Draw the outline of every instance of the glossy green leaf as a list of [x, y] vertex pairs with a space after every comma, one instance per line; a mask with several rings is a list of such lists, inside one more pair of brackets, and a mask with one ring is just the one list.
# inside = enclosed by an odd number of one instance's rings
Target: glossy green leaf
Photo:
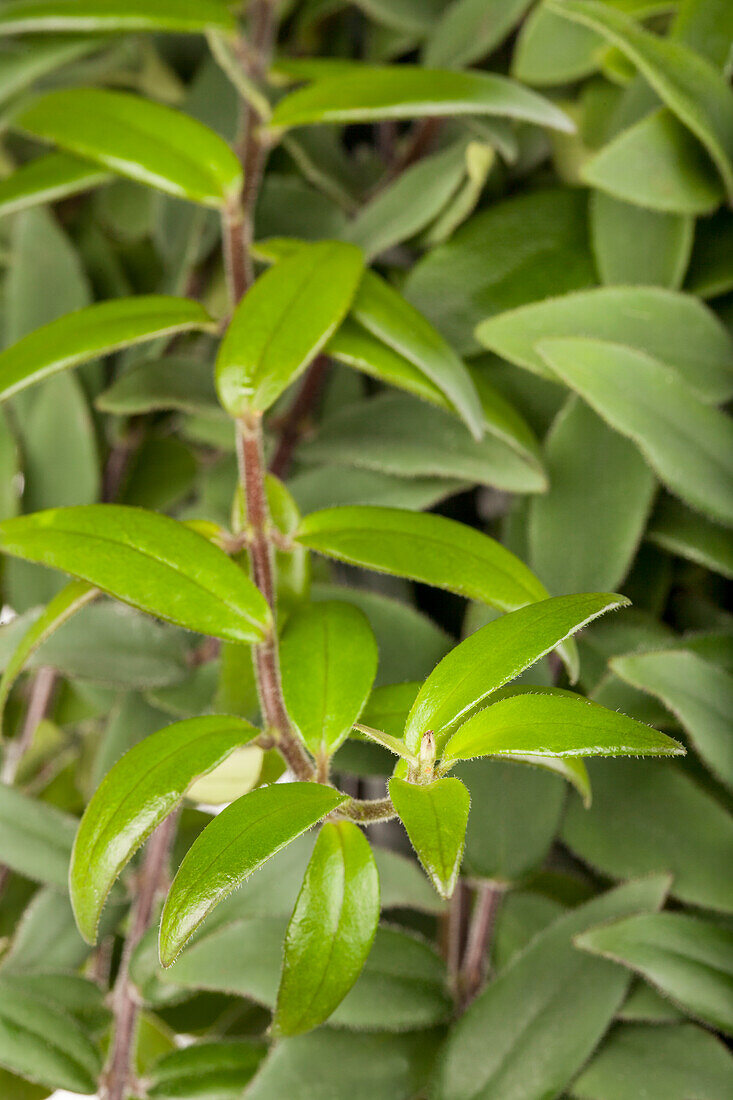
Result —
[[158, 1060], [150, 1071], [150, 1084], [147, 1091], [148, 1096], [157, 1100], [182, 1100], [189, 1097], [210, 1096], [237, 1096], [257, 1071], [266, 1053], [265, 1045], [247, 1041], [205, 1041], [172, 1051]]
[[58, 372], [121, 349], [158, 337], [199, 330], [211, 330], [213, 323], [203, 308], [196, 302], [186, 299], [161, 296], [139, 296], [99, 303], [66, 315], [28, 334], [0, 354], [0, 399], [5, 400], [21, 390]]
[[357, 980], [371, 948], [379, 918], [379, 878], [369, 844], [360, 829], [351, 822], [325, 824], [322, 828], [306, 871], [302, 888], [290, 921], [285, 939], [283, 965], [273, 1026], [279, 1036], [295, 1035], [316, 1027], [328, 1018]]
[[170, 966], [187, 940], [219, 901], [228, 896], [270, 857], [345, 801], [346, 797], [332, 788], [313, 783], [291, 783], [260, 788], [242, 797], [222, 811], [197, 838], [179, 867], [163, 911], [160, 933], [160, 955], [163, 966]]
[[725, 927], [682, 913], [660, 913], [656, 914], [642, 914], [587, 930], [574, 941], [582, 949], [619, 963], [635, 971], [684, 1011], [717, 1029], [733, 1034], [733, 932]]
[[452, 591], [481, 601], [504, 611], [511, 610], [547, 596], [546, 590], [519, 560], [496, 541], [467, 526], [437, 515], [374, 507], [343, 507], [323, 510], [304, 517], [296, 536], [298, 542], [325, 555], [373, 570], [403, 576]]
[[388, 786], [390, 797], [411, 842], [428, 876], [441, 897], [449, 898], [454, 890], [462, 859], [470, 802], [469, 792], [459, 778], [441, 778], [424, 785], [415, 784], [393, 777]]
[[511, 80], [491, 73], [429, 69], [404, 64], [399, 66], [360, 67], [357, 71], [319, 80], [288, 95], [277, 104], [269, 124], [272, 130], [323, 122], [340, 123], [366, 122], [383, 119], [406, 119], [424, 116], [486, 115], [513, 118], [564, 131], [572, 131], [572, 124], [565, 114], [548, 101]]
[[44, 33], [49, 32], [151, 32], [169, 31], [183, 33], [213, 29], [234, 32], [235, 23], [225, 4], [218, 0], [143, 0], [33, 0], [10, 0], [3, 8], [0, 18], [0, 34]]
[[360, 402], [344, 406], [323, 420], [318, 433], [299, 448], [299, 457], [305, 462], [349, 465], [404, 477], [439, 477], [493, 486], [508, 492], [544, 492], [547, 488], [547, 481], [537, 456], [524, 445], [523, 432], [510, 433], [486, 422], [487, 432], [480, 441], [472, 439], [462, 424], [445, 410], [426, 406], [408, 395], [385, 393]]
[[655, 511], [646, 534], [647, 539], [667, 551], [687, 559], [728, 578], [733, 578], [733, 533], [705, 519], [671, 498], [665, 498]]
[[733, 912], [733, 895], [727, 870], [733, 859], [733, 822], [721, 804], [685, 774], [677, 763], [615, 760], [611, 761], [590, 761], [589, 768], [594, 797], [593, 808], [587, 812], [575, 798], [571, 800], [563, 827], [562, 839], [573, 853], [606, 876], [617, 879], [664, 869], [673, 874], [672, 895], [687, 903], [725, 912]]
[[53, 202], [97, 187], [111, 179], [111, 173], [74, 157], [61, 153], [52, 153], [29, 162], [0, 182], [0, 216], [16, 212], [39, 204]]
[[612, 429], [577, 397], [572, 396], [565, 404], [556, 418], [545, 440], [545, 456], [551, 488], [549, 493], [533, 498], [529, 508], [527, 524], [529, 559], [535, 572], [544, 580], [552, 593], [610, 589], [620, 584], [627, 575], [642, 536], [657, 486], [656, 480], [636, 447]]
[[454, 1027], [439, 1059], [434, 1092], [436, 1100], [487, 1100], [513, 1096], [528, 1100], [542, 1100], [559, 1095], [576, 1075], [603, 1036], [628, 987], [629, 978], [621, 969], [577, 951], [572, 942], [575, 935], [602, 921], [661, 907], [670, 879], [661, 875], [634, 881], [602, 895], [560, 917], [539, 934], [530, 943], [477, 998]]
[[614, 673], [637, 688], [655, 695], [679, 720], [699, 754], [716, 776], [733, 788], [733, 746], [731, 742], [730, 717], [733, 712], [733, 676], [694, 653], [682, 649], [633, 654], [613, 658], [609, 666]]
[[549, 10], [597, 31], [610, 43], [620, 49], [664, 102], [704, 145], [717, 167], [729, 196], [733, 196], [733, 94], [720, 73], [705, 59], [680, 42], [669, 38], [664, 39], [644, 30], [624, 14], [596, 0], [548, 0]]
[[693, 242], [695, 224], [692, 216], [645, 209], [599, 191], [592, 196], [590, 211], [593, 248], [602, 282], [607, 285], [632, 284], [658, 286], [677, 290], [683, 283], [690, 259]]
[[69, 858], [77, 821], [70, 815], [4, 784], [0, 784], [0, 848], [4, 865], [26, 877], [65, 890], [67, 885]]
[[195, 631], [243, 644], [261, 640], [269, 628], [270, 614], [266, 602], [247, 575], [217, 547], [193, 529], [163, 515], [121, 505], [92, 505], [52, 510], [12, 519], [0, 524], [0, 550], [7, 554], [65, 571], [150, 614]]
[[702, 399], [712, 402], [727, 400], [731, 395], [733, 384], [733, 342], [714, 314], [693, 296], [651, 287], [607, 287], [547, 299], [489, 318], [478, 327], [477, 336], [483, 345], [509, 361], [548, 378], [553, 376], [537, 347], [543, 339], [561, 337], [588, 337], [616, 342], [653, 356], [677, 371]]
[[219, 352], [216, 370], [216, 381], [221, 402], [233, 417], [248, 411], [265, 411], [287, 386], [301, 374], [326, 343], [348, 310], [362, 275], [364, 257], [357, 247], [348, 243], [324, 241], [303, 246], [264, 273], [237, 307]]
[[646, 354], [619, 345], [596, 340], [578, 338], [563, 340], [541, 340], [539, 349], [552, 368], [615, 429], [634, 441], [657, 474], [670, 490], [697, 509], [727, 524], [733, 523], [733, 421], [721, 411], [701, 403], [693, 389], [684, 382], [676, 372]]
[[284, 697], [289, 714], [309, 750], [316, 756], [330, 756], [344, 740], [358, 718], [372, 687], [378, 660], [377, 646], [366, 616], [357, 608], [348, 604], [328, 601], [309, 605], [295, 612], [288, 620], [281, 641], [281, 667]]
[[653, 112], [617, 135], [582, 165], [580, 173], [584, 182], [622, 200], [665, 213], [688, 214], [707, 214], [716, 209], [724, 199], [724, 189], [719, 174], [698, 141], [666, 107]]
[[121, 175], [175, 196], [216, 208], [224, 208], [238, 193], [242, 184], [242, 172], [238, 159], [219, 135], [190, 116], [149, 99], [127, 93], [89, 88], [73, 88], [49, 92], [24, 109], [15, 119], [14, 124], [23, 131]]
[[440, 748], [446, 742], [445, 732], [492, 693], [516, 677], [567, 638], [605, 612], [621, 607], [628, 603], [624, 597], [606, 593], [597, 593], [557, 597], [532, 603], [493, 621], [473, 633], [444, 657], [422, 686], [409, 714], [405, 730], [407, 748], [416, 752], [424, 731], [433, 730]]
[[428, 38], [424, 52], [424, 62], [429, 67], [462, 67], [489, 55], [492, 50], [506, 38], [530, 5], [531, 0], [455, 0], [446, 6]]
[[237, 748], [252, 740], [259, 733], [250, 723], [233, 717], [207, 716], [176, 723], [149, 736], [131, 749], [116, 763], [97, 789], [83, 816], [75, 841], [70, 870], [71, 897], [78, 926], [87, 942], [95, 942], [100, 915], [111, 887], [123, 868], [154, 829], [179, 805], [187, 790], [198, 777], [208, 774]]
[[686, 1100], [691, 1096], [699, 1095], [707, 1100], [727, 1100], [733, 1071], [733, 1060], [723, 1044], [708, 1032], [691, 1024], [680, 1024], [661, 1027], [655, 1024], [631, 1024], [613, 1029], [571, 1088], [571, 1095], [578, 1100], [624, 1100], [643, 1089], [649, 1100]]
[[470, 718], [456, 731], [448, 742], [443, 753], [442, 766], [449, 766], [456, 760], [485, 755], [511, 755], [516, 752], [537, 755], [570, 756], [675, 755], [685, 752], [681, 745], [671, 738], [632, 719], [578, 696], [574, 698], [564, 695], [522, 694], [498, 701]]
[[67, 1012], [49, 1004], [47, 1000], [26, 990], [21, 979], [5, 977], [0, 981], [0, 1065], [52, 1090], [60, 1088], [88, 1095], [96, 1092], [98, 1076], [102, 1067], [100, 1051]]
[[61, 590], [50, 602], [39, 618], [33, 620], [27, 631], [23, 636], [11, 659], [5, 666], [0, 683], [0, 736], [2, 732], [2, 722], [7, 701], [12, 687], [30, 657], [52, 633], [80, 609], [96, 597], [97, 591], [84, 581], [74, 581]]

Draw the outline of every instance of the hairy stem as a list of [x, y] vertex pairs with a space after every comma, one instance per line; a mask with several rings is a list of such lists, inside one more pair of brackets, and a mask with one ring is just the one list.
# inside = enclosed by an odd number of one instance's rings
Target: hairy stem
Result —
[[130, 976], [130, 963], [136, 948], [150, 924], [157, 896], [165, 877], [171, 848], [176, 828], [177, 816], [174, 812], [156, 830], [149, 841], [130, 918], [130, 928], [125, 941], [122, 958], [113, 993], [113, 1009], [115, 1021], [114, 1034], [106, 1066], [102, 1076], [100, 1093], [102, 1100], [125, 1100], [129, 1092], [135, 1089], [132, 1060], [139, 1012], [138, 998]]
[[0, 781], [9, 785], [14, 783], [19, 766], [26, 752], [32, 743], [37, 728], [46, 715], [57, 679], [54, 669], [42, 666], [37, 672], [33, 680], [23, 725], [19, 735], [7, 743], [5, 756], [0, 774]]
[[396, 815], [392, 802], [389, 796], [381, 799], [366, 800], [354, 799], [340, 806], [336, 812], [339, 816], [347, 818], [360, 824], [370, 824], [392, 820]]
[[496, 918], [503, 890], [493, 882], [484, 881], [477, 887], [474, 907], [471, 917], [459, 984], [461, 1005], [465, 1008], [474, 998], [482, 985], [486, 972]]

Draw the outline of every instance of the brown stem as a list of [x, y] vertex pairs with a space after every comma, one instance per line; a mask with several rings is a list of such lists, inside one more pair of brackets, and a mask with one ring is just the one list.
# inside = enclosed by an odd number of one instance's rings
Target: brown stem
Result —
[[419, 120], [414, 124], [406, 145], [401, 154], [394, 162], [388, 172], [387, 179], [392, 181], [406, 169], [423, 157], [430, 150], [442, 124], [442, 119], [437, 117], [429, 116]]
[[474, 907], [469, 926], [467, 942], [459, 982], [462, 1007], [466, 1007], [478, 993], [485, 976], [497, 913], [503, 890], [493, 882], [484, 881], [477, 887]]
[[278, 443], [270, 464], [270, 471], [276, 476], [281, 478], [287, 474], [295, 450], [307, 425], [309, 416], [321, 393], [328, 373], [329, 363], [326, 356], [320, 354], [308, 368], [299, 391], [292, 404], [280, 422]]
[[9, 785], [13, 783], [23, 757], [32, 743], [37, 728], [46, 715], [57, 679], [55, 670], [48, 667], [41, 667], [35, 675], [31, 689], [26, 714], [20, 734], [8, 743], [0, 777], [0, 781]]
[[133, 1078], [133, 1054], [139, 1011], [139, 1003], [135, 988], [130, 978], [130, 965], [133, 953], [150, 924], [158, 892], [165, 878], [171, 847], [176, 830], [177, 815], [173, 812], [157, 829], [150, 838], [130, 919], [130, 928], [125, 941], [122, 958], [113, 993], [113, 1009], [115, 1021], [114, 1034], [106, 1066], [102, 1076], [100, 1094], [103, 1100], [126, 1100], [128, 1093], [136, 1088]]
[[457, 1001], [459, 994], [459, 976], [465, 936], [466, 924], [466, 901], [467, 887], [465, 881], [459, 878], [456, 884], [454, 892], [449, 902], [448, 908], [442, 919], [442, 951], [446, 962], [451, 990]]

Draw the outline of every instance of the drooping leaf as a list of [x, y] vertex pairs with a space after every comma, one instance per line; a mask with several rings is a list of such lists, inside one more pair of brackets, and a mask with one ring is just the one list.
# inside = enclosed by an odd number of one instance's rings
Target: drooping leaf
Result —
[[18, 873], [35, 881], [51, 884], [62, 890], [66, 890], [70, 854], [77, 821], [70, 815], [5, 784], [0, 784], [0, 847], [3, 863]]
[[429, 69], [403, 64], [399, 66], [360, 67], [355, 71], [319, 80], [284, 97], [275, 108], [269, 124], [274, 130], [316, 123], [350, 123], [389, 119], [406, 119], [424, 116], [489, 115], [513, 118], [564, 131], [572, 131], [572, 124], [565, 114], [548, 101], [511, 80], [491, 73]]
[[145, 738], [118, 761], [100, 784], [86, 809], [77, 833], [71, 860], [70, 881], [71, 896], [78, 927], [87, 942], [95, 942], [100, 915], [111, 887], [123, 868], [149, 835], [179, 804], [194, 780], [209, 773], [237, 748], [252, 740], [259, 733], [249, 722], [234, 717], [206, 716], [173, 724]]
[[363, 257], [360, 249], [348, 243], [324, 241], [305, 245], [264, 273], [237, 307], [219, 352], [216, 371], [217, 386], [221, 402], [233, 417], [247, 411], [265, 411], [305, 368], [324, 346], [348, 310], [362, 275]]
[[212, 329], [213, 323], [204, 309], [193, 300], [161, 296], [141, 296], [114, 300], [93, 305], [62, 317], [30, 333], [0, 353], [0, 399], [4, 400], [55, 373], [144, 341], [189, 331]]
[[479, 712], [462, 725], [447, 743], [443, 755], [443, 766], [450, 766], [453, 761], [485, 755], [511, 755], [516, 752], [536, 755], [571, 756], [676, 755], [684, 752], [682, 746], [671, 738], [632, 719], [578, 696], [574, 698], [567, 695], [522, 694], [501, 700]]
[[343, 507], [323, 510], [304, 517], [296, 536], [298, 542], [328, 556], [367, 568], [406, 577], [453, 591], [504, 610], [511, 610], [547, 596], [546, 590], [520, 561], [496, 541], [467, 526], [437, 515], [374, 507]]
[[273, 1025], [276, 1035], [285, 1036], [298, 1034], [316, 1027], [328, 1018], [357, 980], [371, 948], [379, 918], [379, 883], [377, 869], [369, 844], [360, 829], [351, 822], [328, 823], [322, 827], [285, 937], [283, 967]]
[[120, 505], [92, 505], [53, 510], [17, 517], [0, 524], [0, 550], [13, 556], [64, 570], [129, 604], [158, 617], [196, 631], [240, 643], [262, 640], [271, 618], [267, 604], [250, 579], [226, 554], [196, 531], [164, 515]]
[[10, 0], [3, 8], [0, 18], [0, 35], [57, 32], [92, 32], [117, 33], [172, 31], [182, 33], [210, 30], [235, 31], [235, 23], [225, 4], [218, 0], [153, 0], [53, 0]]
[[646, 538], [668, 552], [675, 554], [701, 565], [728, 578], [733, 578], [733, 533], [705, 519], [671, 498], [665, 498], [653, 514]]
[[712, 162], [694, 136], [666, 107], [653, 112], [616, 136], [582, 165], [581, 176], [584, 182], [622, 200], [665, 213], [698, 215], [712, 213], [724, 199], [724, 186]]
[[566, 403], [556, 418], [544, 443], [551, 491], [532, 499], [528, 511], [527, 534], [530, 564], [553, 593], [610, 589], [620, 584], [627, 574], [642, 536], [657, 485], [653, 474], [635, 446], [613, 430], [584, 403], [573, 395]]
[[346, 797], [332, 788], [313, 783], [291, 783], [260, 788], [240, 798], [215, 817], [190, 848], [176, 875], [163, 911], [160, 933], [160, 955], [163, 966], [170, 966], [185, 943], [215, 905], [230, 894], [270, 857], [345, 801]]
[[266, 1053], [264, 1044], [247, 1041], [203, 1041], [172, 1051], [159, 1059], [150, 1070], [150, 1084], [147, 1091], [148, 1095], [155, 1100], [182, 1100], [189, 1097], [210, 1096], [237, 1096], [256, 1073]]
[[698, 1094], [710, 1100], [726, 1100], [733, 1072], [733, 1060], [723, 1044], [707, 1031], [691, 1024], [675, 1024], [661, 1027], [657, 1024], [629, 1024], [614, 1029], [604, 1040], [602, 1045], [571, 1087], [571, 1095], [578, 1100], [627, 1100], [630, 1091], [639, 1093], [643, 1089], [649, 1100], [680, 1100]]
[[704, 660], [696, 654], [682, 649], [633, 654], [612, 659], [609, 666], [614, 673], [637, 688], [655, 695], [680, 721], [700, 755], [717, 777], [733, 788], [733, 746], [730, 727], [730, 716], [733, 711], [733, 677], [717, 666]]
[[603, 593], [559, 597], [530, 604], [493, 621], [473, 633], [444, 657], [422, 686], [408, 716], [405, 731], [405, 742], [410, 751], [417, 752], [424, 731], [433, 730], [439, 749], [446, 741], [445, 732], [492, 693], [513, 679], [578, 630], [606, 612], [624, 606], [627, 602], [624, 597]]
[[733, 934], [728, 928], [683, 913], [642, 914], [586, 930], [576, 938], [576, 945], [582, 949], [620, 963], [638, 973], [681, 1009], [715, 1028], [729, 1034], [733, 1033]]
[[378, 655], [375, 639], [366, 617], [358, 608], [344, 603], [327, 601], [308, 605], [297, 611], [289, 618], [282, 637], [280, 653], [283, 693], [288, 712], [306, 745], [315, 756], [331, 756], [346, 738], [359, 716], [371, 689], [377, 667]]
[[537, 349], [539, 341], [559, 337], [590, 337], [622, 344], [658, 359], [677, 371], [701, 398], [712, 403], [729, 399], [733, 383], [733, 342], [715, 315], [695, 297], [658, 288], [633, 286], [600, 288], [547, 299], [491, 317], [479, 326], [476, 337], [490, 350], [518, 365], [549, 378], [553, 375]]
[[242, 184], [242, 171], [237, 157], [219, 135], [189, 115], [146, 98], [128, 93], [92, 88], [71, 88], [49, 92], [20, 112], [13, 124], [23, 131], [121, 175], [173, 195], [214, 208], [223, 208], [237, 196]]
[[733, 522], [733, 422], [723, 412], [701, 403], [693, 389], [674, 371], [644, 353], [603, 341], [577, 338], [564, 340], [542, 340], [538, 346], [550, 366], [615, 429], [634, 441], [666, 486], [694, 507], [727, 524]]
[[584, 810], [577, 799], [571, 799], [561, 835], [573, 853], [606, 876], [621, 878], [662, 870], [673, 874], [672, 895], [688, 903], [725, 912], [733, 912], [733, 894], [727, 873], [733, 854], [733, 822], [721, 804], [683, 773], [679, 766], [659, 761], [590, 761], [589, 768], [595, 803], [590, 811]]
[[439, 1060], [434, 1091], [436, 1100], [489, 1100], [501, 1096], [521, 1096], [523, 1100], [542, 1100], [559, 1095], [581, 1068], [603, 1035], [628, 988], [629, 980], [620, 968], [612, 969], [608, 963], [585, 956], [573, 946], [573, 936], [600, 922], [640, 911], [659, 909], [667, 892], [669, 878], [661, 875], [634, 881], [604, 894], [558, 918], [530, 942], [472, 1004], [453, 1029]]
[[94, 188], [108, 181], [112, 174], [104, 169], [63, 153], [53, 153], [35, 159], [18, 169], [0, 182], [0, 216], [14, 213], [39, 204], [53, 202]]
[[47, 638], [78, 610], [96, 597], [97, 591], [84, 581], [74, 581], [61, 590], [50, 602], [40, 617], [34, 619], [15, 650], [11, 659], [5, 666], [0, 683], [0, 736], [2, 732], [2, 723], [7, 700], [14, 682], [20, 674], [30, 657]]
[[100, 1051], [78, 1024], [70, 1017], [68, 1012], [50, 1004], [43, 996], [35, 995], [24, 988], [22, 979], [5, 977], [0, 982], [0, 1065], [52, 1090], [60, 1088], [83, 1094], [95, 1093], [102, 1064]]
[[389, 794], [414, 848], [428, 876], [441, 897], [449, 898], [454, 890], [462, 859], [470, 802], [469, 792], [461, 781], [453, 777], [438, 779], [424, 785], [410, 783], [393, 776], [389, 783]]
[[548, 0], [548, 10], [577, 22], [599, 33], [625, 55], [664, 102], [695, 135], [705, 147], [718, 168], [729, 196], [733, 195], [733, 94], [720, 73], [704, 58], [680, 42], [669, 38], [664, 39], [643, 29], [626, 15], [596, 0]]

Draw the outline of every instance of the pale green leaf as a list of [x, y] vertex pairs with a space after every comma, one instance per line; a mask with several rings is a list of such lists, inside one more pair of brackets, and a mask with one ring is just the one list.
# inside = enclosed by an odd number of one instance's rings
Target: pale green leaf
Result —
[[448, 898], [453, 894], [462, 859], [470, 802], [469, 792], [460, 780], [455, 778], [444, 778], [420, 785], [392, 777], [388, 786], [390, 797], [414, 848], [428, 876], [441, 897]]

